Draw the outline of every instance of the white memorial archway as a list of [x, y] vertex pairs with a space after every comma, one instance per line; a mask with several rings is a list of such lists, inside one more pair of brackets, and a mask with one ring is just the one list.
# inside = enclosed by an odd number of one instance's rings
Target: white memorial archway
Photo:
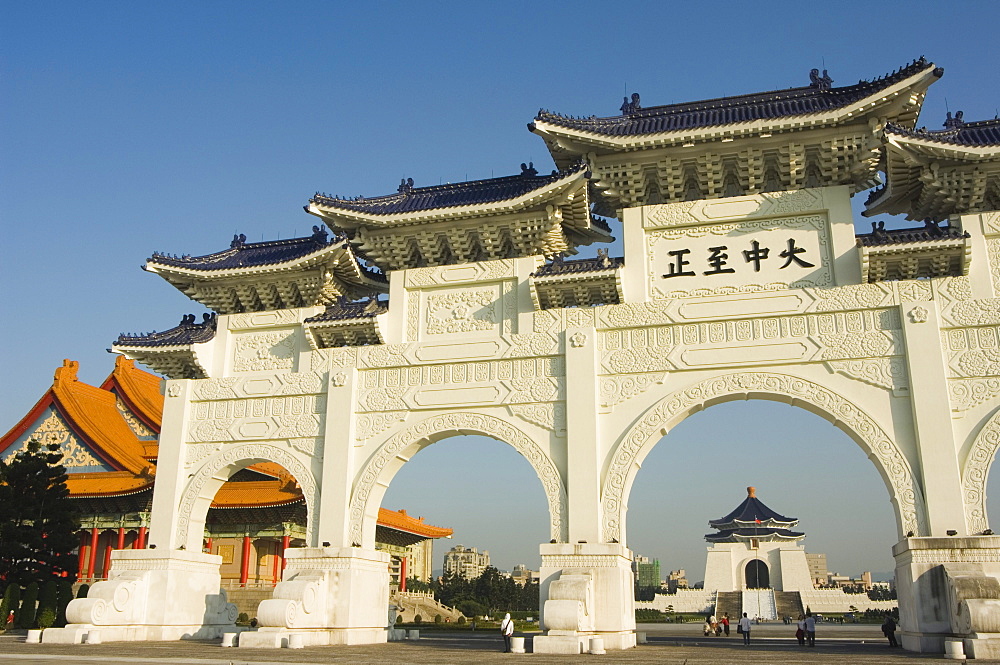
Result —
[[[869, 457], [885, 483], [896, 514], [899, 541], [894, 548], [904, 647], [942, 653], [945, 639], [959, 635], [971, 656], [1000, 655], [1000, 539], [987, 529], [984, 485], [1000, 442], [1000, 197], [1000, 121], [969, 123], [951, 117], [942, 133], [915, 129], [925, 91], [944, 72], [922, 58], [886, 76], [840, 88], [814, 70], [808, 86], [727, 99], [643, 109], [636, 94], [612, 118], [572, 117], [541, 111], [529, 128], [544, 139], [558, 170], [543, 176], [529, 163], [513, 176], [429, 187], [403, 181], [394, 194], [350, 200], [317, 193], [305, 210], [322, 221], [309, 237], [253, 244], [237, 234], [229, 249], [202, 257], [154, 255], [145, 267], [217, 313], [198, 324], [192, 315], [167, 332], [120, 337], [114, 349], [168, 375], [150, 535], [158, 550], [115, 553], [111, 580], [94, 585], [92, 602], [70, 605], [73, 626], [45, 633], [45, 641], [75, 641], [96, 625], [106, 639], [162, 639], [219, 633], [228, 626], [218, 595], [218, 557], [190, 551], [214, 487], [248, 459], [279, 461], [300, 480], [309, 505], [308, 547], [289, 552], [284, 579], [260, 608], [261, 631], [243, 634], [239, 645], [278, 647], [295, 635], [312, 644], [380, 642], [386, 639], [387, 558], [372, 548], [375, 512], [392, 475], [420, 448], [455, 433], [477, 433], [506, 442], [531, 462], [548, 498], [552, 542], [540, 544], [544, 635], [534, 638], [535, 652], [579, 653], [595, 635], [613, 650], [635, 645], [631, 559], [623, 521], [636, 468], [663, 434], [693, 411], [730, 399], [761, 398], [796, 404], [837, 424]], [[865, 214], [906, 214], [924, 226], [857, 234], [849, 197], [878, 183], [880, 171], [889, 183], [872, 193]], [[612, 239], [611, 227], [599, 216], [620, 219], [625, 256], [571, 259], [578, 247]]]

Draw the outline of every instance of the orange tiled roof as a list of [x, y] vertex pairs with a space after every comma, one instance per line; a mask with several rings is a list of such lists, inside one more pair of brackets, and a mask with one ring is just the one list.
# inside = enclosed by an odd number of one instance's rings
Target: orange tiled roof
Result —
[[120, 355], [116, 357], [115, 368], [101, 386], [103, 390], [117, 389], [124, 402], [145, 424], [158, 433], [161, 428], [164, 397], [160, 391], [161, 378], [153, 374], [137, 368], [133, 360]]
[[378, 525], [395, 529], [429, 538], [438, 538], [453, 535], [453, 529], [429, 525], [424, 523], [422, 517], [416, 518], [409, 516], [405, 510], [393, 511], [380, 507], [378, 517]]
[[131, 494], [152, 488], [153, 482], [153, 476], [136, 475], [126, 471], [111, 472], [77, 473], [68, 474], [67, 487], [72, 498], [82, 498], [108, 496], [117, 496], [125, 494]]
[[303, 496], [300, 489], [295, 483], [282, 480], [268, 480], [264, 481], [227, 482], [222, 485], [211, 504], [211, 508], [252, 508], [282, 505], [302, 500]]

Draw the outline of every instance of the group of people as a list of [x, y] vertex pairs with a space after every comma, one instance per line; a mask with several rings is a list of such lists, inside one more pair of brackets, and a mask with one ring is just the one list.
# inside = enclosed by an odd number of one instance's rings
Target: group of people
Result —
[[[703, 631], [705, 636], [720, 636], [724, 634], [727, 638], [730, 634], [730, 619], [728, 613], [725, 613], [720, 620], [714, 615], [707, 616]], [[742, 617], [737, 621], [737, 632], [743, 635], [744, 644], [749, 644], [751, 624], [752, 623], [745, 612]]]
[[797, 629], [795, 635], [799, 645], [804, 646], [815, 647], [815, 625], [816, 621], [811, 612], [807, 612], [805, 615], [799, 615], [797, 622]]

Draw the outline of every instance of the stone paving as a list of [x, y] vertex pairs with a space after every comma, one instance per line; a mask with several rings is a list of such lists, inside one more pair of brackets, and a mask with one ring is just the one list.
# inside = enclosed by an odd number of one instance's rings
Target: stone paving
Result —
[[[744, 647], [740, 636], [734, 633], [728, 638], [704, 638], [697, 624], [674, 625], [646, 624], [638, 628], [647, 632], [649, 643], [624, 652], [610, 652], [603, 656], [588, 655], [564, 656], [501, 653], [501, 639], [494, 633], [424, 631], [420, 640], [379, 645], [315, 647], [302, 649], [254, 650], [221, 647], [217, 641], [187, 641], [163, 643], [111, 643], [95, 645], [25, 645], [23, 636], [0, 636], [0, 665], [9, 662], [45, 665], [76, 663], [133, 664], [139, 662], [160, 665], [262, 665], [298, 663], [395, 664], [485, 665], [522, 660], [539, 665], [593, 660], [640, 665], [697, 665], [713, 663], [765, 664], [858, 663], [881, 665], [928, 659], [943, 660], [941, 655], [912, 653], [888, 647], [877, 626], [821, 626], [817, 648], [798, 647], [788, 627], [780, 624], [756, 627], [752, 646]], [[982, 660], [976, 663], [1000, 663]]]

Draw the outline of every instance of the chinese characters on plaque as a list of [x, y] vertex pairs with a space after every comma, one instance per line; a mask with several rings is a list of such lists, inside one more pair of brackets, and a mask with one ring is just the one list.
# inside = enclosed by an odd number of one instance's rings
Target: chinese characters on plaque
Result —
[[[661, 276], [667, 278], [703, 275], [714, 275], [737, 272], [737, 266], [760, 273], [763, 262], [773, 260], [770, 247], [763, 246], [755, 239], [750, 241], [747, 249], [733, 250], [727, 245], [721, 245], [708, 248], [707, 255], [700, 258], [705, 263], [700, 263], [698, 257], [693, 255], [692, 250], [687, 248], [671, 250], [667, 252], [669, 259], [666, 273]], [[788, 238], [786, 246], [777, 256], [785, 261], [777, 268], [781, 270], [793, 266], [811, 268], [816, 266], [803, 256], [808, 253], [806, 249], [797, 245], [795, 238]], [[734, 257], [730, 255], [729, 251], [735, 251]], [[697, 270], [701, 267], [708, 268], [707, 270]]]

